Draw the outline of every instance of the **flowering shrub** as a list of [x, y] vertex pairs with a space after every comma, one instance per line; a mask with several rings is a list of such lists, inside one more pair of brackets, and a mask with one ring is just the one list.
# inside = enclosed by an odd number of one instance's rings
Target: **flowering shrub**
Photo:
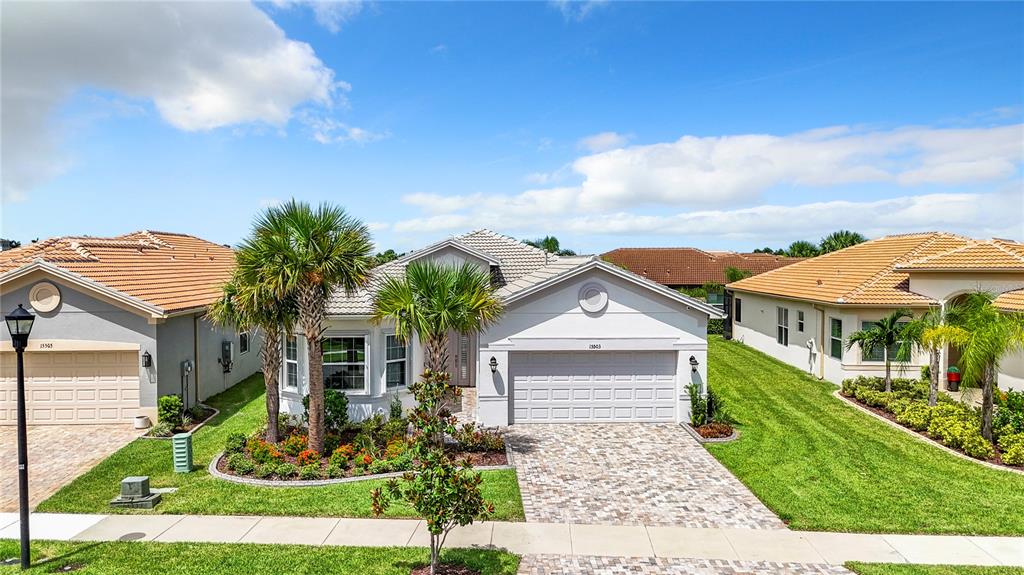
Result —
[[484, 451], [503, 451], [505, 446], [503, 438], [500, 433], [494, 430], [490, 430], [477, 428], [474, 423], [466, 423], [452, 435], [454, 440], [457, 441], [464, 450], [473, 452]]
[[373, 463], [374, 459], [370, 453], [365, 451], [360, 451], [356, 456], [354, 461], [356, 466], [361, 467], [369, 467]]
[[398, 439], [394, 439], [388, 442], [384, 451], [383, 458], [390, 460], [401, 456], [407, 451], [407, 445], [405, 441]]
[[259, 464], [279, 463], [284, 461], [283, 456], [279, 449], [273, 444], [267, 442], [259, 438], [250, 438], [246, 444], [246, 450], [255, 462]]
[[300, 453], [308, 448], [308, 435], [293, 434], [280, 443], [281, 450], [292, 456], [298, 456]]
[[315, 464], [319, 465], [320, 460], [320, 456], [316, 451], [309, 449], [305, 449], [296, 456], [296, 463], [300, 466]]
[[346, 444], [339, 447], [333, 452], [329, 458], [329, 465], [344, 469], [348, 467], [351, 460], [354, 455], [354, 451], [351, 446]]

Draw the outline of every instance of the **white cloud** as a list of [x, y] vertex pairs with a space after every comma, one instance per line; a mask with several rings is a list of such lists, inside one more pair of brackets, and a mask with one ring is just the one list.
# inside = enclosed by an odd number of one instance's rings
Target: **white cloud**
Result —
[[313, 115], [304, 117], [302, 121], [308, 126], [311, 131], [313, 139], [323, 144], [340, 143], [347, 143], [364, 144], [389, 138], [390, 132], [377, 132], [349, 125], [333, 118]]
[[628, 143], [632, 136], [630, 135], [619, 134], [611, 131], [607, 131], [591, 135], [580, 139], [577, 144], [578, 148], [594, 153], [602, 152], [621, 147]]
[[309, 104], [328, 110], [338, 103], [345, 88], [306, 43], [291, 40], [263, 11], [251, 4], [239, 2], [200, 3], [110, 2], [40, 3], [5, 3], [2, 24], [3, 83], [2, 96], [3, 199], [21, 199], [27, 190], [65, 170], [70, 160], [60, 150], [61, 126], [53, 124], [54, 109], [82, 87], [112, 92], [137, 101], [151, 101], [161, 117], [173, 127], [189, 132], [255, 122], [283, 128], [298, 105]]
[[429, 52], [435, 54], [443, 54], [448, 52], [448, 48], [444, 43], [440, 43], [430, 48]]
[[300, 6], [305, 6], [312, 10], [315, 19], [318, 24], [332, 33], [338, 33], [341, 29], [342, 25], [347, 23], [362, 11], [364, 4], [361, 0], [271, 0], [277, 8], [290, 8]]
[[587, 18], [597, 8], [607, 4], [608, 0], [551, 0], [550, 4], [559, 10], [565, 20], [578, 22]]

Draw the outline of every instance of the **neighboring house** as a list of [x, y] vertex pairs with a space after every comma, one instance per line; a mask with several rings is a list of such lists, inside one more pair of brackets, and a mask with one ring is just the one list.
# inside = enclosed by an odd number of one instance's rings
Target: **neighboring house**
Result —
[[699, 287], [708, 283], [727, 284], [726, 270], [731, 267], [748, 271], [755, 275], [786, 266], [804, 259], [758, 253], [744, 253], [713, 251], [706, 251], [694, 248], [620, 248], [604, 253], [601, 257], [634, 273], [674, 289]]
[[[849, 335], [903, 306], [919, 313], [932, 306], [944, 306], [966, 293], [984, 291], [998, 295], [996, 305], [1008, 311], [1024, 311], [1024, 244], [1003, 240], [980, 241], [948, 233], [920, 233], [883, 237], [730, 284], [732, 337], [818, 377], [837, 383], [856, 375], [882, 375], [884, 368], [881, 350], [867, 356], [857, 347], [845, 350], [845, 342]], [[999, 381], [1000, 387], [1024, 389], [1024, 356], [1005, 357], [1000, 368]], [[908, 365], [896, 367], [907, 377], [919, 377], [919, 368], [929, 362], [926, 354], [917, 354]], [[956, 364], [959, 355], [955, 348], [943, 349], [940, 363], [944, 376], [947, 366]]]
[[[0, 307], [6, 314], [20, 304], [37, 315], [25, 356], [29, 423], [118, 423], [131, 421], [137, 414], [149, 415], [154, 421], [157, 396], [184, 393], [189, 405], [226, 389], [260, 369], [258, 335], [217, 329], [203, 318], [207, 306], [217, 299], [235, 264], [232, 249], [187, 235], [142, 231], [111, 238], [79, 237], [54, 238], [0, 253]], [[15, 360], [9, 338], [3, 337], [0, 346], [0, 425], [15, 423]]]
[[[367, 321], [373, 309], [374, 287], [382, 277], [402, 274], [409, 261], [432, 260], [457, 265], [467, 261], [490, 272], [507, 310], [499, 322], [477, 336], [452, 334], [449, 370], [456, 385], [477, 388], [477, 421], [488, 426], [527, 422], [684, 421], [689, 413], [688, 383], [706, 381], [707, 321], [725, 316], [715, 308], [593, 257], [556, 256], [485, 229], [433, 244], [376, 268], [368, 287], [348, 296], [342, 289], [329, 299], [323, 358], [326, 387], [346, 391], [352, 416], [359, 419], [385, 409], [394, 393], [410, 404], [408, 387], [422, 370], [423, 354], [417, 339], [403, 345], [389, 325], [373, 326]], [[307, 370], [304, 338], [296, 335], [285, 340], [285, 365], [282, 377], [283, 410], [295, 414], [302, 413], [301, 398], [306, 394]]]

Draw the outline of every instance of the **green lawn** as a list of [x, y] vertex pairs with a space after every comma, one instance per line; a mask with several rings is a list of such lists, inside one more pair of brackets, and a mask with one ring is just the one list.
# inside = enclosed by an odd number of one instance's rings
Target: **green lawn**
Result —
[[709, 342], [709, 384], [724, 396], [731, 414], [738, 420], [742, 435], [737, 442], [708, 446], [709, 451], [794, 529], [867, 532], [994, 534], [1024, 535], [1024, 476], [959, 459], [868, 416], [831, 395], [836, 388], [737, 342], [714, 338]]
[[850, 562], [845, 566], [859, 575], [1020, 575], [1024, 574], [1024, 568], [1017, 567], [983, 566], [916, 565], [900, 564], [882, 564]]
[[[53, 573], [68, 565], [82, 565], [75, 574], [130, 575], [251, 575], [258, 573], [278, 573], [319, 575], [329, 573], [357, 573], [361, 575], [408, 575], [412, 567], [428, 564], [429, 550], [422, 548], [314, 547], [291, 545], [123, 542], [78, 543], [33, 541], [33, 569], [23, 572], [16, 566], [0, 567], [0, 573]], [[443, 552], [442, 560], [451, 563], [461, 563], [480, 571], [482, 575], [515, 575], [520, 559], [510, 553], [488, 550], [453, 549]], [[0, 539], [0, 560], [18, 556], [18, 541]]]
[[[130, 513], [134, 511], [110, 508], [107, 503], [118, 493], [120, 479], [132, 475], [149, 475], [152, 487], [178, 487], [178, 492], [166, 494], [155, 512], [169, 514], [211, 514], [372, 517], [369, 492], [383, 481], [366, 481], [307, 488], [275, 488], [248, 486], [215, 479], [205, 470], [212, 457], [222, 450], [227, 435], [233, 432], [251, 432], [265, 419], [264, 387], [261, 375], [256, 375], [206, 402], [222, 412], [194, 434], [193, 441], [195, 471], [188, 474], [173, 473], [169, 441], [139, 439], [126, 446], [40, 504], [37, 511], [46, 512], [97, 513]], [[496, 507], [496, 520], [521, 520], [524, 516], [516, 476], [514, 470], [484, 471], [483, 494]], [[388, 510], [387, 516], [406, 517], [414, 515], [410, 508], [399, 505]]]

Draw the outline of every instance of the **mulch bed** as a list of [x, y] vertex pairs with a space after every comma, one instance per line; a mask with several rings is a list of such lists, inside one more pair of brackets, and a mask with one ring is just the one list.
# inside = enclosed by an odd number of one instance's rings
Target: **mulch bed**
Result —
[[697, 433], [706, 439], [713, 439], [730, 437], [733, 433], [733, 429], [730, 425], [722, 423], [711, 423], [698, 427], [694, 428]]
[[[443, 563], [438, 565], [434, 575], [480, 575], [480, 571], [461, 564], [447, 564]], [[426, 565], [412, 569], [411, 575], [430, 575], [430, 566]]]
[[838, 395], [854, 404], [898, 425], [902, 428], [918, 435], [926, 438], [941, 446], [959, 453], [976, 461], [983, 461], [1010, 469], [1020, 469], [1020, 466], [1013, 466], [1003, 463], [1001, 459], [1001, 454], [998, 445], [993, 445], [996, 454], [993, 458], [987, 459], [980, 459], [968, 456], [959, 449], [945, 445], [936, 439], [932, 437], [926, 432], [913, 429], [899, 422], [894, 414], [884, 409], [862, 403], [854, 397], [839, 393]]

